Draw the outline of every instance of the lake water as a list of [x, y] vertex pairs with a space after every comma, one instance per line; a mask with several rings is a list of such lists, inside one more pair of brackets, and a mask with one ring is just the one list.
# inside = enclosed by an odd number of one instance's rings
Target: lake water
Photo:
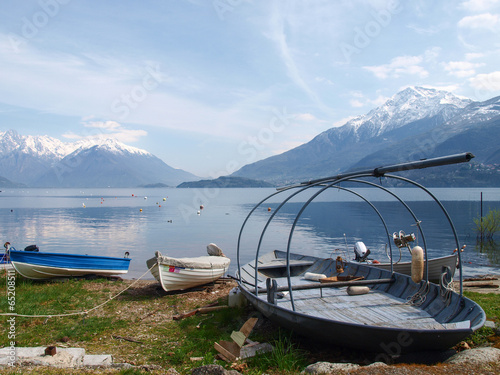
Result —
[[[128, 251], [132, 260], [127, 278], [138, 278], [147, 271], [145, 261], [157, 251], [176, 257], [206, 255], [206, 244], [216, 243], [232, 261], [229, 273], [233, 275], [237, 267], [236, 250], [240, 228], [251, 209], [261, 200], [277, 190], [271, 189], [120, 189], [3, 189], [0, 193], [0, 240], [20, 249], [32, 244], [38, 245], [41, 251], [121, 256]], [[382, 222], [370, 206], [352, 194], [338, 189], [330, 189], [307, 206], [296, 225], [291, 242], [291, 251], [327, 257], [337, 248], [345, 252], [347, 242], [347, 259], [353, 256], [352, 246], [360, 239], [371, 249], [374, 258], [386, 262], [385, 246], [387, 239]], [[483, 215], [491, 209], [500, 209], [500, 189], [448, 189], [430, 189], [442, 202], [453, 221], [461, 244], [468, 245], [463, 254], [465, 276], [489, 273], [500, 274], [500, 248], [495, 243], [477, 246], [473, 219], [479, 217], [481, 210], [480, 197], [483, 192]], [[448, 221], [433, 201], [421, 191], [409, 188], [392, 190], [402, 197], [421, 222], [430, 258], [450, 254], [456, 246]], [[308, 198], [319, 189], [310, 189], [295, 197], [281, 208], [269, 226], [262, 242], [261, 253], [276, 249], [285, 250], [295, 216]], [[372, 202], [384, 217], [390, 232], [414, 232], [421, 246], [423, 240], [415, 225], [415, 221], [405, 208], [390, 195], [376, 189], [357, 189]], [[249, 219], [241, 238], [241, 262], [245, 263], [253, 259], [262, 228], [288, 193], [281, 193], [261, 205]], [[409, 259], [408, 251], [404, 250], [403, 257]]]

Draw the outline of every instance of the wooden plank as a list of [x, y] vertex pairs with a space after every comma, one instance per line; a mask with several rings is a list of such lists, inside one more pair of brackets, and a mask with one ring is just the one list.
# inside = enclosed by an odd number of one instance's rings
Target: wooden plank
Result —
[[239, 348], [235, 343], [226, 341], [221, 341], [220, 344], [216, 342], [214, 344], [214, 348], [222, 355], [223, 359], [227, 361], [228, 362], [235, 362], [237, 358], [239, 355]]
[[245, 336], [247, 338], [248, 338], [250, 334], [258, 320], [258, 318], [254, 318], [256, 317], [252, 318], [251, 318], [246, 321], [240, 330]]

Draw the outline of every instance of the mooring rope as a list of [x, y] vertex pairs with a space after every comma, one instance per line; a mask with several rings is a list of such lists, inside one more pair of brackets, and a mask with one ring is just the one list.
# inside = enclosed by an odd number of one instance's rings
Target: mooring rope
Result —
[[[440, 296], [443, 301], [447, 307], [451, 302], [452, 297], [452, 293], [454, 290], [453, 283], [453, 279], [451, 275], [451, 271], [448, 266], [446, 269], [440, 276]], [[446, 279], [449, 278], [449, 281]]]
[[48, 319], [54, 317], [66, 317], [70, 316], [83, 315], [83, 316], [87, 315], [91, 312], [100, 308], [108, 303], [129, 289], [133, 286], [140, 280], [149, 272], [150, 272], [152, 268], [158, 264], [156, 261], [147, 271], [131, 284], [121, 291], [104, 302], [88, 310], [73, 313], [69, 313], [46, 315], [33, 315], [13, 313], [0, 313], [0, 316], [14, 316], [19, 317], [42, 318], [46, 318]]
[[422, 305], [425, 301], [428, 294], [430, 290], [430, 286], [428, 280], [421, 285], [421, 286], [417, 292], [412, 296], [408, 297], [407, 300], [406, 304], [417, 306], [418, 306]]

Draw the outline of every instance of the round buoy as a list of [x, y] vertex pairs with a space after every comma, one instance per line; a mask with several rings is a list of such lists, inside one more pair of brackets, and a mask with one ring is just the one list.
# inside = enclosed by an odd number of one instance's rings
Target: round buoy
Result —
[[200, 215], [202, 213], [199, 211], [197, 211], [197, 214]]
[[381, 263], [377, 260], [373, 260], [372, 263], [375, 264], [379, 264]]
[[202, 205], [200, 205], [200, 209], [203, 210], [204, 206]]
[[271, 208], [269, 206], [268, 208], [268, 212], [271, 212]]
[[166, 198], [163, 198], [163, 201], [166, 201]]
[[140, 209], [140, 213], [141, 212], [144, 210]]
[[161, 205], [158, 206], [161, 207]]
[[411, 267], [411, 276], [412, 280], [416, 283], [420, 283], [423, 279], [424, 267], [424, 256], [423, 249], [419, 246], [415, 246], [411, 251], [412, 256]]

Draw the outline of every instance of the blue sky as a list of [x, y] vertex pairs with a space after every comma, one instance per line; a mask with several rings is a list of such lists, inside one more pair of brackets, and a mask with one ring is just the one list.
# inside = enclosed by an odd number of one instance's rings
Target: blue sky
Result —
[[103, 1], [59, 0], [3, 0], [0, 9], [0, 131], [14, 129], [23, 135], [48, 135], [66, 142], [94, 136], [111, 136], [129, 145], [148, 150], [170, 165], [204, 177], [215, 177], [228, 174], [251, 162], [283, 152], [308, 141], [321, 132], [344, 123], [350, 118], [367, 112], [407, 86], [416, 85], [446, 89], [458, 95], [481, 101], [500, 95], [500, 0], [430, 1], [236, 0], [117, 0]]

